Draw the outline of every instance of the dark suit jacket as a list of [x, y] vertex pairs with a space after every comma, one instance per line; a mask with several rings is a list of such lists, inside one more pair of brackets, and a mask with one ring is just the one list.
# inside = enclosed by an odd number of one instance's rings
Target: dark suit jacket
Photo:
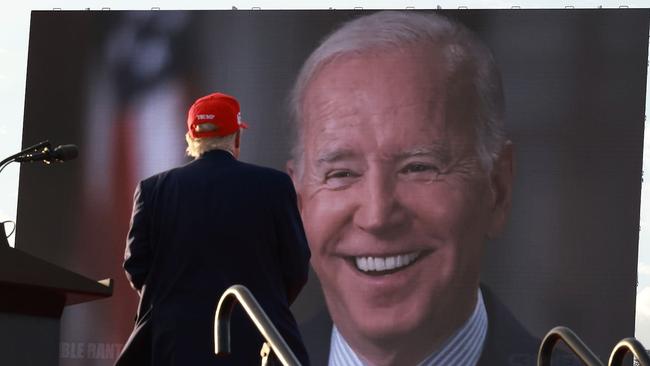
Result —
[[218, 360], [214, 353], [213, 325], [217, 302], [223, 292], [232, 284], [242, 284], [251, 291], [288, 344], [304, 365], [308, 364], [308, 358], [289, 306], [306, 282], [310, 255], [296, 203], [296, 195], [290, 178], [281, 172], [240, 162], [226, 151], [217, 150], [206, 153], [187, 165], [167, 171], [142, 181], [136, 189], [131, 227], [128, 234], [124, 268], [133, 287], [142, 293], [137, 315], [142, 319], [149, 310], [146, 319], [151, 322], [152, 365], [259, 365], [262, 338], [238, 305], [231, 319], [231, 355]]
[[[482, 292], [488, 317], [488, 330], [482, 354], [477, 366], [536, 366], [537, 351], [541, 341], [530, 335], [503, 304], [493, 295], [489, 289], [482, 287]], [[303, 333], [306, 346], [310, 355], [313, 365], [318, 366], [327, 365], [329, 354], [332, 323], [327, 312], [323, 311], [301, 328]], [[553, 365], [561, 365], [554, 362]]]

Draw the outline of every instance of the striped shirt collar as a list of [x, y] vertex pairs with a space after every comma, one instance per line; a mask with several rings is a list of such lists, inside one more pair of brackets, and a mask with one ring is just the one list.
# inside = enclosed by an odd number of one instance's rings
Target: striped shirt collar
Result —
[[[476, 365], [480, 357], [487, 332], [488, 323], [487, 314], [480, 289], [479, 291], [476, 306], [472, 314], [462, 327], [457, 330], [444, 344], [439, 350], [435, 351], [425, 359], [418, 364], [418, 366], [430, 366], [463, 365], [472, 366]], [[339, 332], [335, 325], [332, 330], [329, 360], [328, 366], [366, 366], [352, 349]]]

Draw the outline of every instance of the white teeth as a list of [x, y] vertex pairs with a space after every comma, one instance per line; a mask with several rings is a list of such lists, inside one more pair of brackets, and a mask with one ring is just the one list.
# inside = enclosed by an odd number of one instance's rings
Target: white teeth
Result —
[[396, 267], [400, 267], [404, 265], [404, 262], [402, 256], [397, 256], [396, 259], [397, 257], [395, 265]]
[[415, 260], [420, 254], [420, 252], [414, 252], [395, 256], [381, 257], [356, 257], [355, 260], [357, 268], [363, 272], [376, 271], [382, 271], [398, 269], [407, 266]]
[[377, 271], [381, 271], [385, 270], [385, 262], [384, 258], [379, 257], [375, 257], [374, 259], [375, 265], [375, 270]]
[[367, 267], [367, 271], [374, 271], [375, 269], [375, 263], [373, 258], [372, 257], [368, 257], [367, 260], [368, 265]]
[[391, 270], [395, 268], [396, 264], [396, 258], [394, 257], [387, 257], [385, 261], [385, 269], [387, 270]]
[[357, 260], [357, 265], [359, 269], [363, 271], [367, 271], [368, 269], [368, 261], [366, 257], [363, 257]]

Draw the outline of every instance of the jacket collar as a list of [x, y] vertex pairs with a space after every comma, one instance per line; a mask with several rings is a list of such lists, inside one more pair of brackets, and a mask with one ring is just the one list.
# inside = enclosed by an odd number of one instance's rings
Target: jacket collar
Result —
[[236, 159], [229, 151], [218, 149], [214, 149], [216, 150], [211, 150], [204, 153], [197, 158], [197, 160], [201, 159], [218, 160], [236, 160]]

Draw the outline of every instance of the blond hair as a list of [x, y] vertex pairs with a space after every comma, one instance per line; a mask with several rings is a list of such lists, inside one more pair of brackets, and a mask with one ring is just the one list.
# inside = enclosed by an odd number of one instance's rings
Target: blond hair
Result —
[[235, 143], [237, 133], [221, 137], [215, 137], [193, 138], [186, 132], [185, 138], [187, 143], [187, 147], [186, 151], [187, 155], [196, 158], [209, 151], [216, 150], [224, 150], [229, 152], [234, 155]]

